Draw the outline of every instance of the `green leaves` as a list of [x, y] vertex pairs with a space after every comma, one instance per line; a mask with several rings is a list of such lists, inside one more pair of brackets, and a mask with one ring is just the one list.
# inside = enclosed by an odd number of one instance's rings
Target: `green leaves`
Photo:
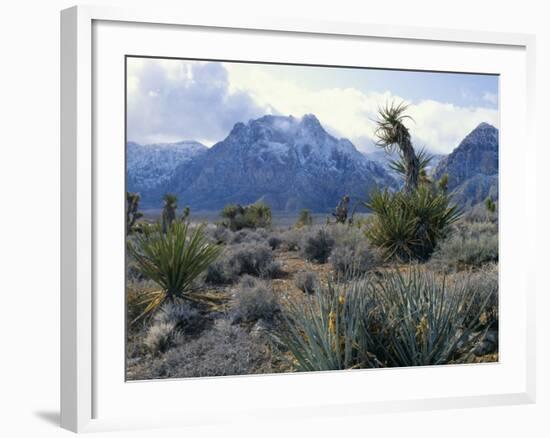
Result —
[[219, 255], [221, 251], [220, 246], [209, 243], [204, 232], [204, 224], [192, 229], [189, 224], [175, 221], [163, 232], [162, 227], [158, 225], [135, 237], [133, 241], [128, 241], [128, 248], [131, 254], [135, 259], [137, 267], [142, 274], [156, 283], [162, 290], [152, 292], [146, 297], [147, 305], [144, 314], [151, 312], [167, 300], [178, 298], [194, 301], [208, 300], [206, 296], [191, 291], [192, 283]]
[[403, 125], [403, 122], [407, 119], [413, 119], [405, 113], [409, 106], [403, 102], [396, 104], [393, 102], [383, 107], [379, 108], [378, 113], [378, 118], [376, 121], [375, 137], [378, 139], [377, 144], [381, 147], [386, 148], [391, 152], [394, 146], [400, 143], [403, 139], [402, 137], [406, 130]]
[[237, 231], [246, 228], [267, 228], [271, 226], [272, 216], [271, 208], [266, 204], [262, 202], [258, 202], [247, 206], [242, 206], [238, 204], [229, 204], [225, 206], [220, 215], [226, 220], [225, 225], [233, 231]]
[[451, 205], [450, 198], [447, 194], [427, 186], [420, 186], [417, 190], [407, 193], [402, 192], [394, 193], [387, 191], [377, 191], [372, 194], [369, 202], [364, 205], [373, 212], [373, 219], [365, 234], [370, 241], [384, 252], [386, 259], [396, 259], [402, 261], [407, 261], [415, 259], [426, 260], [433, 252], [438, 241], [446, 236], [450, 226], [461, 217], [461, 213], [456, 206]]
[[489, 309], [488, 301], [491, 297], [479, 288], [463, 279], [448, 283], [446, 279], [427, 273], [416, 267], [411, 267], [406, 274], [397, 270], [376, 275], [369, 275], [356, 282], [336, 285], [332, 284], [317, 290], [315, 295], [302, 302], [287, 301], [283, 315], [285, 323], [278, 336], [291, 353], [294, 367], [300, 371], [312, 371], [335, 370], [389, 366], [417, 366], [467, 362], [475, 346], [485, 333], [481, 323], [482, 315]]
[[343, 287], [329, 283], [328, 287], [318, 289], [315, 296], [309, 297], [306, 301], [297, 303], [289, 300], [286, 304], [288, 309], [283, 314], [285, 324], [279, 335], [279, 339], [289, 350], [293, 358], [293, 365], [300, 371], [313, 371], [336, 370], [377, 366], [376, 360], [369, 352], [369, 337], [365, 330], [365, 322], [368, 318], [369, 307], [367, 297], [358, 286]]
[[[475, 344], [484, 333], [480, 329], [480, 317], [487, 307], [487, 299], [479, 306], [480, 291], [472, 287], [465, 281], [458, 281], [448, 285], [445, 278], [437, 279], [434, 274], [423, 273], [417, 267], [404, 274], [396, 272], [386, 276], [383, 280], [378, 280], [375, 286], [381, 315], [383, 315], [382, 336], [378, 343], [379, 349], [389, 366], [409, 366], [436, 365], [457, 362], [463, 363], [467, 361]], [[471, 314], [474, 309], [476, 313], [472, 319]]]

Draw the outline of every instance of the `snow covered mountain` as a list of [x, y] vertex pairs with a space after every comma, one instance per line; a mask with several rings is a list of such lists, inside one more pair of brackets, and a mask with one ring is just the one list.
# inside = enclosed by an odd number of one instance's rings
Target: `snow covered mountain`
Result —
[[131, 192], [148, 193], [154, 192], [157, 188], [165, 183], [173, 177], [175, 169], [180, 165], [187, 163], [203, 154], [208, 150], [206, 146], [194, 141], [184, 141], [175, 143], [161, 143], [157, 144], [143, 145], [133, 142], [127, 142], [127, 190]]
[[[190, 161], [179, 165], [169, 179], [165, 178], [160, 191], [177, 193], [180, 203], [201, 210], [218, 210], [228, 203], [248, 204], [261, 200], [269, 204], [273, 210], [292, 212], [305, 208], [318, 212], [327, 212], [334, 208], [343, 195], [347, 194], [354, 198], [366, 199], [370, 191], [376, 187], [397, 187], [395, 180], [378, 164], [368, 159], [347, 139], [338, 139], [328, 134], [314, 115], [307, 115], [301, 118], [268, 115], [245, 123], [237, 123], [226, 138]], [[151, 206], [161, 206], [159, 192], [143, 195], [143, 202]]]
[[453, 193], [455, 202], [463, 206], [471, 206], [484, 201], [488, 196], [494, 200], [498, 199], [498, 177], [499, 161], [498, 156], [499, 144], [498, 129], [488, 123], [482, 123], [467, 135], [453, 152], [446, 157], [438, 164], [434, 174], [436, 179], [445, 174], [449, 174], [449, 190]]

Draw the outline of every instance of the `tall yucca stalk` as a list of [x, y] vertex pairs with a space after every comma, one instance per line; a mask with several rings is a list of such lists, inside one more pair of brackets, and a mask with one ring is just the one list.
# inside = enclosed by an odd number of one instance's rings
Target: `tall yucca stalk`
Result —
[[177, 201], [177, 196], [169, 193], [164, 195], [163, 200], [164, 203], [162, 213], [162, 229], [165, 234], [168, 229], [175, 220], [176, 219]]
[[420, 172], [420, 163], [411, 141], [410, 134], [403, 122], [407, 119], [413, 119], [405, 113], [408, 107], [404, 102], [397, 105], [393, 102], [378, 110], [378, 118], [376, 121], [375, 137], [377, 138], [377, 145], [391, 152], [397, 147], [404, 166], [405, 173], [404, 192], [410, 192], [414, 190], [418, 187]]
[[172, 301], [176, 298], [193, 301], [204, 301], [215, 300], [215, 297], [210, 297], [192, 290], [193, 281], [218, 257], [221, 251], [221, 247], [209, 242], [204, 232], [204, 224], [192, 229], [188, 223], [175, 221], [163, 232], [162, 225], [157, 225], [140, 235], [136, 235], [133, 241], [127, 242], [130, 253], [135, 259], [138, 270], [146, 277], [155, 282], [162, 289], [150, 293], [145, 299], [147, 303], [144, 314], [148, 313], [157, 308], [166, 301]]

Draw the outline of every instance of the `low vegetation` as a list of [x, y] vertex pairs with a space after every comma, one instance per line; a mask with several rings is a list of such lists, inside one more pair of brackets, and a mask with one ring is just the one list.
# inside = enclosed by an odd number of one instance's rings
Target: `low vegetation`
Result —
[[[368, 194], [368, 200], [355, 201], [343, 192], [337, 205], [322, 218], [304, 208], [284, 226], [276, 225], [270, 206], [260, 201], [249, 205], [227, 204], [219, 214], [220, 221], [200, 223], [188, 207], [178, 214], [178, 198], [168, 193], [163, 200], [163, 209], [156, 220], [144, 217], [139, 210], [139, 194], [127, 193], [127, 377], [131, 380], [141, 379], [215, 376], [300, 371], [317, 371], [498, 361], [498, 202], [491, 198], [465, 211], [459, 210], [447, 190], [448, 177], [432, 181], [427, 170], [431, 157], [423, 151], [417, 153], [404, 123], [408, 116], [404, 105], [389, 105], [381, 110], [377, 126], [379, 145], [389, 151], [397, 151], [398, 159], [389, 164], [403, 180], [401, 191], [380, 190]], [[368, 213], [357, 213], [356, 208], [368, 209]]]

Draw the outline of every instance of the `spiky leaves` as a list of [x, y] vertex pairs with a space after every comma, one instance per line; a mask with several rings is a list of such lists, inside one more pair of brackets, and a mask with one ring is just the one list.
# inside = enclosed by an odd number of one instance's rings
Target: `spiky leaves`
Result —
[[161, 289], [147, 295], [147, 306], [144, 313], [148, 313], [156, 308], [166, 301], [172, 301], [177, 298], [192, 301], [208, 301], [208, 297], [192, 290], [193, 281], [214, 262], [222, 250], [220, 246], [210, 243], [204, 232], [204, 224], [193, 228], [187, 223], [175, 221], [164, 232], [160, 225], [155, 226], [143, 233], [135, 236], [134, 240], [127, 243], [130, 253], [135, 259], [138, 270], [147, 278], [155, 282]]
[[314, 371], [337, 370], [377, 366], [379, 364], [369, 351], [370, 345], [370, 339], [365, 328], [370, 309], [367, 297], [359, 287], [353, 286], [346, 288], [330, 283], [327, 287], [317, 289], [315, 295], [297, 303], [289, 300], [286, 306], [287, 311], [282, 314], [285, 322], [277, 337], [289, 350], [293, 358], [293, 363], [298, 371]]
[[[433, 158], [426, 150], [422, 149], [417, 153], [419, 172], [419, 184], [424, 185], [431, 184], [431, 180], [429, 178], [427, 169], [430, 163]], [[402, 177], [404, 181], [406, 181], [407, 175], [407, 164], [401, 155], [398, 160], [389, 160], [389, 167]]]
[[175, 221], [176, 217], [177, 203], [177, 196], [173, 194], [168, 193], [164, 195], [163, 200], [164, 204], [162, 214], [162, 229], [164, 233], [166, 233], [171, 224]]
[[406, 274], [398, 270], [376, 275], [369, 275], [355, 282], [342, 285], [329, 284], [304, 301], [286, 303], [283, 315], [285, 323], [279, 330], [278, 339], [288, 347], [295, 368], [300, 371], [315, 371], [377, 367], [382, 366], [417, 366], [467, 362], [478, 342], [486, 334], [482, 324], [482, 315], [488, 311], [489, 298], [482, 288], [463, 280], [448, 283], [445, 279], [412, 267]]
[[420, 164], [411, 141], [410, 134], [403, 122], [407, 119], [413, 119], [405, 113], [408, 107], [405, 103], [396, 104], [392, 102], [384, 107], [378, 109], [378, 118], [376, 122], [375, 136], [377, 139], [377, 145], [391, 152], [397, 147], [405, 168], [405, 177], [404, 192], [410, 192], [418, 187], [420, 172]]
[[457, 207], [451, 203], [451, 198], [445, 193], [422, 185], [416, 190], [409, 193], [400, 192], [394, 193], [387, 191], [376, 191], [371, 194], [370, 201], [364, 205], [374, 213], [370, 224], [365, 233], [371, 243], [382, 250], [386, 259], [396, 259], [401, 261], [418, 260], [426, 260], [434, 251], [438, 241], [446, 236], [449, 231], [449, 227], [461, 217], [461, 213]]
[[[437, 279], [434, 274], [421, 272], [417, 269], [412, 269], [407, 273], [394, 272], [377, 281], [374, 285], [376, 292], [379, 314], [384, 316], [377, 349], [389, 366], [417, 366], [467, 362], [477, 342], [484, 334], [481, 326], [480, 317], [487, 307], [488, 299], [483, 296], [483, 302], [479, 304], [481, 291], [466, 281], [458, 281], [448, 284], [445, 278]], [[472, 311], [476, 314], [471, 317]]]
[[272, 216], [271, 208], [266, 204], [262, 202], [258, 202], [247, 206], [242, 206], [238, 204], [229, 204], [225, 206], [220, 215], [225, 219], [224, 224], [233, 231], [237, 231], [246, 228], [267, 228], [271, 226]]
[[140, 197], [139, 193], [126, 192], [126, 231], [127, 235], [131, 234], [135, 229], [136, 222], [144, 215], [138, 211], [139, 207]]

